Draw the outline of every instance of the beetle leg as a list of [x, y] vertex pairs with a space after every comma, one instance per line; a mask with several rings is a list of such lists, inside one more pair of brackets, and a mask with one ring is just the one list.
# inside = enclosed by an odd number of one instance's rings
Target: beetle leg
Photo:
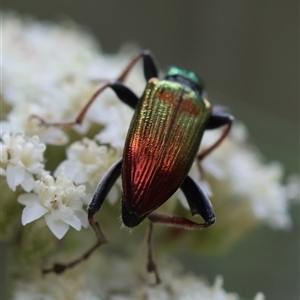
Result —
[[203, 229], [204, 228], [207, 227], [211, 225], [215, 222], [215, 216], [213, 208], [211, 203], [209, 199], [203, 192], [199, 185], [189, 176], [187, 176], [184, 181], [180, 188], [184, 194], [188, 202], [192, 215], [198, 214], [204, 219], [205, 223], [200, 225], [204, 225]]
[[233, 122], [234, 118], [229, 112], [229, 109], [226, 107], [218, 105], [214, 105], [212, 109], [212, 113], [206, 125], [206, 128], [207, 130], [214, 129], [221, 127], [221, 126], [230, 124]]
[[144, 74], [146, 81], [147, 81], [152, 78], [158, 78], [159, 76], [159, 71], [157, 67], [154, 59], [151, 52], [148, 50], [144, 50], [142, 56], [143, 54], [143, 64]]
[[131, 108], [135, 109], [136, 106], [139, 100], [138, 96], [132, 91], [127, 87], [121, 83], [120, 82], [116, 82], [110, 86], [117, 95], [120, 100], [124, 103], [131, 107]]
[[118, 81], [114, 83], [106, 83], [96, 91], [85, 105], [81, 110], [76, 118], [72, 121], [66, 121], [50, 122], [36, 115], [31, 115], [31, 117], [39, 120], [41, 126], [68, 126], [79, 125], [82, 123], [87, 112], [90, 107], [97, 98], [106, 88], [110, 87], [117, 95], [121, 101], [133, 108], [135, 107], [139, 99], [131, 90]]
[[158, 77], [159, 73], [152, 54], [149, 50], [144, 50], [138, 55], [134, 58], [132, 60], [123, 71], [121, 75], [117, 78], [117, 81], [121, 82], [125, 81], [126, 78], [131, 70], [140, 58], [144, 59], [143, 60], [143, 66], [145, 79], [148, 81], [150, 79], [154, 77]]
[[215, 129], [221, 127], [221, 126], [226, 125], [226, 127], [223, 132], [219, 139], [211, 146], [203, 151], [199, 154], [197, 156], [198, 161], [200, 161], [218, 147], [228, 134], [230, 130], [234, 117], [228, 113], [228, 111], [225, 107], [221, 106], [216, 106], [214, 107], [213, 108], [212, 114], [210, 117], [206, 126], [206, 130]]
[[90, 224], [96, 235], [97, 239], [96, 243], [87, 251], [81, 256], [78, 258], [66, 264], [60, 263], [54, 263], [52, 267], [47, 269], [42, 268], [42, 274], [54, 273], [59, 274], [63, 273], [66, 269], [69, 269], [77, 265], [83, 261], [89, 258], [92, 253], [103, 244], [107, 243], [107, 241], [97, 221], [96, 223], [91, 215], [88, 215], [88, 220]]
[[85, 105], [81, 110], [75, 119], [70, 121], [66, 121], [50, 122], [36, 115], [31, 115], [30, 118], [34, 118], [39, 120], [41, 126], [72, 126], [78, 124], [79, 126], [82, 122], [88, 110], [92, 104], [97, 98], [105, 89], [109, 87], [113, 89], [121, 101], [133, 108], [135, 107], [139, 99], [129, 88], [125, 87], [122, 83], [126, 78], [139, 59], [143, 57], [143, 66], [145, 79], [148, 81], [149, 79], [154, 77], [158, 77], [158, 70], [155, 64], [154, 59], [150, 51], [145, 50], [134, 58], [132, 60], [126, 67], [118, 78], [117, 78], [115, 83], [107, 83], [102, 86], [96, 91]]
[[150, 221], [150, 225], [149, 230], [147, 237], [148, 253], [148, 259], [147, 268], [149, 272], [154, 272], [156, 279], [156, 283], [160, 283], [160, 279], [157, 268], [152, 256], [152, 248], [151, 244], [152, 230], [153, 223], [158, 223], [173, 227], [185, 229], [203, 229], [208, 227], [215, 222], [215, 216], [211, 202], [208, 198], [203, 192], [199, 186], [191, 177], [187, 176], [180, 188], [181, 188], [188, 202], [192, 215], [198, 214], [204, 219], [205, 223], [197, 223], [183, 217], [177, 216], [171, 216], [162, 214], [152, 213], [147, 216]]
[[152, 250], [152, 243], [151, 243], [153, 227], [153, 224], [150, 220], [149, 225], [149, 229], [147, 235], [147, 241], [148, 251], [147, 260], [148, 258], [147, 267], [147, 271], [150, 272], [154, 272], [156, 283], [157, 284], [159, 284], [161, 281], [157, 267], [153, 259]]
[[122, 163], [122, 159], [120, 159], [110, 167], [98, 185], [96, 191], [90, 204], [87, 210], [88, 212], [88, 219], [89, 223], [93, 230], [96, 236], [97, 240], [95, 244], [87, 251], [83, 255], [69, 263], [65, 264], [59, 263], [55, 263], [52, 268], [42, 270], [42, 274], [53, 273], [60, 274], [66, 270], [75, 266], [81, 262], [89, 258], [92, 253], [103, 244], [108, 243], [98, 223], [93, 218], [94, 214], [100, 209], [107, 195], [121, 173]]
[[99, 183], [97, 187], [91, 202], [88, 207], [87, 212], [92, 216], [99, 211], [107, 195], [118, 178], [121, 174], [122, 164], [122, 158], [121, 158], [111, 166], [105, 174], [101, 181]]
[[210, 201], [196, 182], [189, 176], [187, 176], [180, 188], [183, 192], [188, 202], [192, 215], [198, 214], [204, 219], [205, 223], [197, 223], [183, 217], [177, 216], [172, 216], [153, 213], [149, 214], [148, 217], [149, 220], [156, 223], [161, 223], [173, 227], [181, 228], [186, 229], [203, 229], [208, 227], [212, 225], [215, 221], [215, 216], [212, 205]]

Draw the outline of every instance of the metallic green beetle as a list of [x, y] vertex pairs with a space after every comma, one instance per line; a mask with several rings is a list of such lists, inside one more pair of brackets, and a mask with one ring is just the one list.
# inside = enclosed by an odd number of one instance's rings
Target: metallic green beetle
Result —
[[[150, 219], [150, 228], [148, 236], [148, 271], [154, 271], [156, 278], [156, 283], [160, 282], [159, 274], [152, 258], [150, 241], [152, 233], [152, 223], [160, 223], [176, 227], [192, 229], [200, 229], [208, 227], [215, 222], [215, 215], [210, 201], [195, 181], [188, 174], [195, 157], [200, 161], [221, 143], [228, 133], [233, 120], [227, 109], [221, 106], [212, 107], [209, 101], [203, 97], [204, 83], [195, 73], [176, 67], [169, 68], [161, 81], [159, 77], [159, 73], [150, 51], [145, 51], [134, 58], [115, 82], [105, 84], [96, 92], [77, 117], [74, 122], [48, 123], [38, 117], [43, 125], [72, 125], [81, 123], [87, 110], [96, 98], [108, 87], [116, 93], [120, 100], [135, 109], [124, 147], [123, 157], [110, 168], [100, 182], [88, 208], [88, 215], [89, 221], [97, 236], [97, 243], [80, 259], [66, 265], [56, 265], [51, 269], [45, 271], [45, 273], [52, 271], [59, 273], [66, 268], [71, 267], [83, 259], [87, 258], [97, 247], [106, 242], [105, 238], [98, 224], [93, 220], [93, 216], [101, 207], [109, 191], [119, 176], [122, 175], [123, 196], [122, 201], [122, 218], [124, 225], [131, 228], [136, 226], [146, 218]], [[171, 216], [159, 214], [153, 212], [173, 195], [179, 187], [182, 190], [188, 202], [192, 215], [200, 214], [205, 222], [200, 224], [179, 216]], [[141, 57], [143, 60], [145, 77], [147, 84], [143, 94], [140, 98], [122, 83], [132, 68]], [[226, 125], [224, 132], [218, 140], [209, 148], [197, 155], [204, 131], [217, 128]]]

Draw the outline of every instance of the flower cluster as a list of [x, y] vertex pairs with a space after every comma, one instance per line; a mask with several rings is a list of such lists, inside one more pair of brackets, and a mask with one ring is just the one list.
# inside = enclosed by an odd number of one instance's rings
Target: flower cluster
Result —
[[[44, 221], [56, 238], [63, 239], [70, 226], [77, 230], [88, 226], [84, 208], [88, 204], [96, 186], [107, 170], [121, 155], [129, 124], [133, 114], [133, 110], [119, 101], [112, 91], [106, 89], [92, 105], [85, 117], [83, 124], [68, 131], [58, 127], [39, 126], [39, 119], [29, 117], [35, 115], [51, 122], [73, 120], [86, 102], [103, 82], [116, 79], [124, 67], [139, 50], [133, 46], [127, 46], [115, 55], [105, 55], [93, 37], [73, 23], [67, 22], [57, 25], [49, 23], [40, 23], [11, 14], [2, 14], [2, 96], [3, 118], [1, 122], [0, 147], [1, 174], [5, 180], [5, 188], [15, 192], [15, 199], [2, 199], [2, 211], [15, 217], [32, 232], [39, 232], [39, 222]], [[291, 227], [291, 219], [288, 210], [291, 197], [299, 198], [298, 177], [294, 178], [288, 186], [283, 184], [283, 168], [277, 163], [265, 164], [257, 150], [249, 144], [245, 127], [236, 122], [229, 136], [219, 148], [201, 162], [201, 168], [196, 162], [189, 173], [211, 197], [221, 228], [216, 225], [214, 229], [204, 234], [200, 244], [196, 244], [197, 250], [207, 246], [217, 249], [227, 248], [256, 226], [267, 224], [276, 229], [285, 229]], [[156, 290], [146, 286], [139, 289], [130, 285], [132, 293], [128, 299], [186, 299], [184, 295], [194, 300], [194, 295], [203, 295], [202, 299], [239, 299], [238, 295], [228, 294], [222, 289], [222, 281], [218, 278], [212, 287], [194, 276], [177, 277], [170, 273], [165, 276], [166, 284]], [[46, 288], [47, 281], [36, 280], [26, 284], [20, 279], [15, 292], [15, 299], [64, 299], [61, 295], [68, 293], [67, 289], [56, 290], [56, 296]], [[140, 65], [138, 63], [124, 83], [140, 96], [145, 85]], [[97, 299], [108, 295], [93, 292], [73, 279], [69, 281], [78, 288], [77, 299]], [[188, 207], [185, 198], [178, 192], [172, 198], [181, 201], [169, 201], [173, 206], [167, 206], [168, 213]], [[217, 130], [205, 133], [200, 152], [215, 142], [221, 133]], [[114, 205], [121, 196], [121, 185], [119, 180], [108, 196], [110, 204]], [[22, 235], [22, 231], [12, 232], [10, 236], [12, 243]], [[11, 206], [25, 205], [22, 213]], [[255, 299], [264, 299], [260, 294]]]
[[1, 140], [0, 144], [1, 146], [0, 150], [1, 174], [7, 178], [7, 184], [14, 192], [17, 186], [21, 185], [26, 192], [30, 192], [33, 188], [34, 182], [34, 176], [40, 176], [44, 169], [44, 159], [43, 154], [46, 148], [44, 144], [40, 143], [38, 135], [28, 139], [25, 138], [23, 132], [18, 132], [12, 133], [5, 130], [2, 125], [1, 130]]
[[41, 179], [36, 181], [33, 190], [36, 193], [23, 194], [18, 197], [18, 202], [26, 206], [22, 214], [22, 224], [25, 225], [40, 218], [40, 217], [45, 216], [46, 223], [55, 236], [59, 239], [61, 239], [69, 229], [69, 225], [77, 230], [81, 230], [81, 226], [87, 227], [88, 225], [86, 212], [82, 209], [83, 201], [85, 194], [85, 186], [83, 185], [75, 186], [73, 182], [68, 177], [62, 176], [58, 176], [56, 180], [50, 174], [44, 173]]
[[[248, 143], [248, 134], [244, 125], [236, 121], [229, 136], [216, 151], [214, 151], [201, 162], [201, 173], [196, 163], [192, 167], [190, 173], [210, 196], [216, 214], [217, 222], [209, 230], [202, 233], [201, 241], [196, 239], [196, 233], [189, 234], [185, 241], [191, 240], [192, 244], [198, 244], [197, 250], [203, 253], [222, 253], [234, 245], [239, 239], [258, 226], [265, 224], [274, 229], [288, 230], [292, 226], [289, 211], [291, 199], [299, 199], [299, 177], [293, 175], [285, 186], [283, 183], [284, 171], [282, 165], [276, 162], [265, 164], [258, 150]], [[220, 129], [205, 133], [201, 146], [200, 153], [214, 143], [222, 133]], [[178, 197], [185, 208], [189, 208], [183, 194], [179, 192]], [[232, 224], [240, 224], [235, 226]]]
[[[14, 296], [14, 300], [41, 299], [74, 299], [97, 300], [101, 299], [118, 300], [156, 300], [160, 299], [173, 300], [198, 299], [213, 300], [241, 300], [238, 294], [225, 291], [223, 284], [223, 279], [220, 275], [216, 277], [214, 282], [211, 286], [207, 281], [192, 274], [183, 274], [180, 266], [172, 261], [168, 261], [168, 265], [162, 268], [161, 272], [163, 283], [158, 286], [148, 285], [151, 281], [151, 276], [145, 276], [145, 271], [141, 269], [141, 262], [139, 259], [129, 260], [124, 260], [117, 257], [111, 256], [105, 258], [101, 256], [95, 256], [84, 266], [81, 265], [79, 271], [72, 270], [60, 276], [49, 276], [43, 279], [37, 278], [34, 280], [18, 281]], [[257, 300], [265, 300], [264, 295], [260, 292], [252, 299]], [[95, 268], [100, 264], [103, 268]]]
[[[54, 175], [64, 172], [75, 184], [85, 184], [87, 188], [87, 192], [90, 196], [86, 199], [89, 201], [99, 181], [108, 169], [120, 156], [120, 152], [112, 147], [107, 145], [100, 145], [95, 141], [84, 137], [81, 141], [72, 143], [67, 150], [67, 159], [60, 163], [55, 172]], [[118, 189], [114, 189], [109, 195], [112, 203], [116, 202], [118, 195]]]

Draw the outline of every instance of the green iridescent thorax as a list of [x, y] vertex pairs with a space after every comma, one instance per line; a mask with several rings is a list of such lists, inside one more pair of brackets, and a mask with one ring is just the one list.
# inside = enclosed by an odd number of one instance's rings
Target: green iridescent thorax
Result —
[[123, 153], [123, 189], [130, 211], [140, 215], [150, 212], [162, 204], [179, 188], [190, 169], [198, 150], [206, 122], [211, 114], [211, 104], [190, 88], [177, 82], [153, 78], [148, 81], [143, 97], [137, 107], [130, 126]]
[[166, 72], [166, 76], [179, 76], [184, 78], [194, 83], [202, 90], [204, 90], [205, 85], [203, 80], [199, 77], [193, 72], [185, 69], [174, 66], [172, 66], [168, 68]]

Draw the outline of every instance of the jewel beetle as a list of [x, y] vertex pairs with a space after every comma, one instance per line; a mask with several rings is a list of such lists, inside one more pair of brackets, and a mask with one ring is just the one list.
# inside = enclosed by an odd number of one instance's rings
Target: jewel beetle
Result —
[[[188, 174], [194, 160], [200, 161], [218, 146], [228, 134], [234, 118], [229, 112], [227, 108], [222, 106], [213, 106], [204, 96], [204, 83], [195, 73], [175, 66], [170, 67], [162, 78], [150, 51], [144, 51], [132, 60], [117, 79], [113, 82], [107, 82], [98, 89], [80, 112], [75, 120], [70, 122], [48, 122], [37, 116], [31, 116], [40, 120], [40, 125], [49, 126], [70, 126], [81, 123], [90, 106], [102, 92], [108, 88], [112, 89], [120, 100], [135, 110], [128, 132], [123, 153], [123, 157], [112, 165], [101, 180], [87, 209], [89, 222], [97, 237], [97, 243], [78, 259], [68, 264], [56, 264], [50, 269], [45, 269], [44, 273], [53, 272], [60, 273], [90, 256], [92, 252], [107, 241], [98, 223], [94, 221], [93, 217], [100, 209], [108, 193], [118, 178], [122, 176], [122, 220], [125, 226], [133, 228], [140, 224], [146, 217], [149, 221], [148, 241], [148, 259], [147, 270], [155, 274], [156, 283], [160, 282], [159, 273], [152, 257], [151, 240], [153, 223], [160, 223], [170, 226], [191, 229], [201, 229], [211, 226], [215, 221], [215, 215], [210, 201], [198, 185]], [[197, 223], [180, 216], [171, 216], [153, 212], [169, 199], [180, 187], [185, 196], [192, 215], [199, 214], [203, 219], [205, 223]], [[130, 71], [140, 59], [142, 59], [144, 75], [147, 83], [141, 98], [123, 84]], [[224, 131], [216, 142], [207, 149], [198, 154], [200, 144], [204, 131], [218, 128], [224, 126]]]

